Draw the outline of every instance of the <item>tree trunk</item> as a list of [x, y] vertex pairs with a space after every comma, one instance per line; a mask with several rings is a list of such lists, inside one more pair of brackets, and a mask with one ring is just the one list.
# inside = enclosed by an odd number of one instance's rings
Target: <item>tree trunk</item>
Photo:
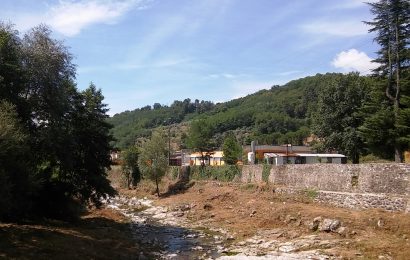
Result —
[[157, 175], [155, 178], [156, 186], [156, 192], [158, 196], [159, 197], [160, 197], [159, 188], [158, 179]]
[[355, 151], [352, 156], [352, 163], [355, 164], [359, 164], [359, 153], [356, 151]]
[[127, 189], [130, 189], [130, 174], [131, 173], [127, 172], [127, 177], [126, 175], [127, 183]]
[[[395, 125], [397, 126], [399, 118], [400, 102], [400, 63], [399, 46], [399, 42], [398, 21], [396, 17], [395, 26], [395, 44], [396, 48], [394, 49], [396, 58], [395, 56], [396, 62], [395, 60], [396, 70], [396, 91], [394, 99], [394, 107]], [[403, 161], [403, 155], [402, 150], [400, 144], [398, 144], [396, 140], [395, 142], [395, 162], [400, 163], [404, 162]]]

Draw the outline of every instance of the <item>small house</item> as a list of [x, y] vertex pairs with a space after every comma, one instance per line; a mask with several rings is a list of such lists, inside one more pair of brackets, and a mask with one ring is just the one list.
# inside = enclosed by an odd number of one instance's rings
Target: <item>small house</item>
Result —
[[221, 151], [214, 151], [203, 155], [199, 152], [193, 153], [190, 156], [190, 165], [194, 165], [198, 166], [202, 165], [219, 166], [224, 165], [225, 163], [223, 159], [223, 152]]
[[341, 154], [326, 154], [304, 153], [265, 153], [264, 156], [265, 162], [275, 165], [296, 164], [309, 164], [322, 163], [345, 164], [347, 161], [346, 156]]

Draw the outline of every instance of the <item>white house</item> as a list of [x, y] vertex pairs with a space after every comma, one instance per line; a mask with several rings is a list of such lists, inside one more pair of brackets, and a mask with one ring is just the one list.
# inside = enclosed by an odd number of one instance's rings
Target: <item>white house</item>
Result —
[[347, 157], [341, 154], [324, 154], [302, 153], [285, 154], [281, 153], [265, 153], [264, 158], [267, 163], [275, 165], [296, 164], [305, 164], [324, 163], [328, 163], [339, 164], [346, 163]]

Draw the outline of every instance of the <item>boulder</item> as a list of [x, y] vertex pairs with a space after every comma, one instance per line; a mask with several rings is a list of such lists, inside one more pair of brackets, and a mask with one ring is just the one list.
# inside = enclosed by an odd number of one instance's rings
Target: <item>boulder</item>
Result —
[[340, 220], [334, 219], [323, 219], [323, 220], [319, 225], [319, 227], [318, 227], [320, 231], [329, 232], [336, 232], [336, 230], [340, 227], [341, 223]]

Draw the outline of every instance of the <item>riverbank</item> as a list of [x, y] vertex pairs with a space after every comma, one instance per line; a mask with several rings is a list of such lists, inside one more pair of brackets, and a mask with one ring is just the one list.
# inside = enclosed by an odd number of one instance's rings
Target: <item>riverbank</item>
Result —
[[373, 209], [369, 210], [355, 210], [334, 207], [330, 205], [318, 204], [313, 202], [314, 195], [307, 192], [305, 196], [286, 196], [274, 193], [274, 188], [266, 185], [241, 184], [210, 181], [196, 181], [177, 186], [167, 184], [162, 186], [163, 197], [156, 198], [148, 185], [142, 185], [134, 190], [122, 192], [128, 196], [146, 196], [154, 200], [153, 205], [164, 208], [168, 212], [187, 220], [192, 227], [198, 226], [221, 233], [226, 232], [225, 236], [216, 235], [220, 241], [224, 259], [232, 255], [238, 257], [267, 255], [274, 259], [285, 259], [279, 256], [292, 253], [301, 256], [287, 259], [303, 259], [303, 254], [317, 254], [316, 259], [326, 256], [330, 259], [407, 259], [410, 254], [410, 219], [408, 214]]
[[83, 216], [77, 222], [73, 223], [51, 220], [46, 220], [39, 223], [26, 223], [22, 224], [10, 223], [0, 223], [0, 258], [5, 259], [116, 259], [133, 259], [140, 254], [140, 248], [132, 239], [132, 234], [129, 228], [129, 220], [119, 212], [111, 209], [94, 209]]
[[22, 224], [0, 223], [0, 258], [15, 259], [220, 259], [407, 259], [410, 254], [410, 219], [408, 214], [387, 212], [382, 210], [354, 210], [313, 203], [314, 192], [307, 192], [305, 197], [276, 194], [272, 186], [209, 181], [178, 183], [164, 182], [161, 187], [162, 196], [158, 198], [154, 195], [155, 187], [150, 183], [142, 183], [133, 190], [119, 190], [121, 196], [107, 201], [103, 209], [90, 211], [75, 223], [69, 223], [49, 220], [41, 223], [28, 223]]

